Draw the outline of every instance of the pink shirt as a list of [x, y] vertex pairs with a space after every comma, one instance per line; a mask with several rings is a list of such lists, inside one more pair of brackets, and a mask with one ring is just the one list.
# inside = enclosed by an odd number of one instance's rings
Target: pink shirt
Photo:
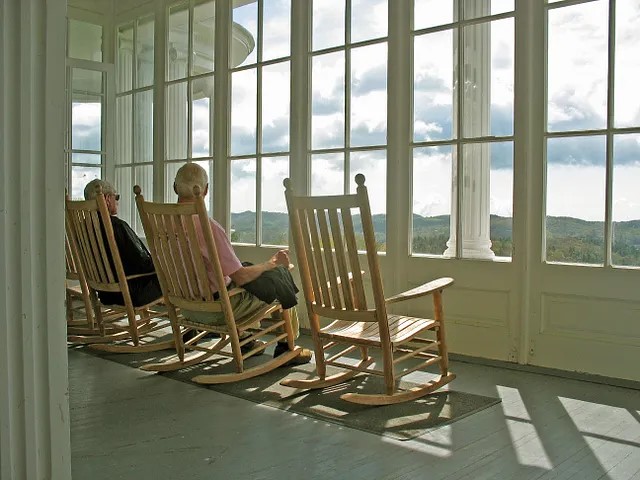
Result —
[[[229, 276], [239, 270], [243, 266], [236, 255], [228, 238], [222, 226], [210, 217], [209, 221], [218, 253], [219, 260], [224, 277], [226, 286], [232, 281]], [[197, 216], [194, 217], [196, 228], [196, 233], [200, 247], [200, 250], [205, 260], [205, 265], [211, 288], [213, 292], [217, 292], [219, 288], [216, 281], [213, 266], [210, 260], [204, 237]]]

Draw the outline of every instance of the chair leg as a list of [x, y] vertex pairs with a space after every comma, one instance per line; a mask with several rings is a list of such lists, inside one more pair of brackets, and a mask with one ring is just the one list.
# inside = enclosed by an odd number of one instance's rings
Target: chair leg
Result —
[[448, 375], [448, 351], [446, 341], [442, 303], [442, 291], [437, 291], [433, 293], [433, 298], [435, 319], [438, 323], [436, 330], [436, 338], [438, 342], [438, 350], [441, 358], [440, 363], [440, 370], [443, 377]]
[[295, 347], [295, 340], [292, 326], [291, 321], [291, 314], [290, 309], [282, 309], [281, 312], [282, 318], [284, 322], [284, 328], [287, 335], [287, 340], [288, 348], [291, 352]]

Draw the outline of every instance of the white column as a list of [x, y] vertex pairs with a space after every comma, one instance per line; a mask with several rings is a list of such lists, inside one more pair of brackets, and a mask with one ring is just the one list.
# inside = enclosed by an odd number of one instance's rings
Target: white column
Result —
[[[168, 159], [172, 159], [185, 158], [187, 151], [187, 108], [188, 92], [181, 88], [188, 83], [178, 83], [167, 87], [166, 112], [166, 140], [165, 138]], [[177, 58], [169, 60], [169, 79], [186, 78], [187, 63], [186, 59]]]
[[65, 55], [65, 0], [3, 0], [0, 9], [0, 217], [0, 406], [0, 480], [71, 478], [66, 338], [64, 307], [64, 159], [63, 155], [64, 139]]
[[[458, 181], [457, 152], [454, 152], [452, 191], [452, 210], [450, 220], [450, 236], [444, 256], [456, 256], [456, 234], [457, 214], [461, 215], [462, 256], [466, 258], [491, 258], [496, 256], [491, 249], [490, 230], [490, 155], [489, 144], [462, 145], [462, 180]], [[461, 97], [454, 89], [454, 99], [462, 99], [462, 110], [456, 101], [454, 107], [454, 121], [457, 125], [457, 116], [461, 114], [462, 132], [458, 132], [459, 136], [463, 134], [466, 138], [488, 136], [490, 132], [491, 54], [491, 27], [488, 22], [464, 28], [463, 45], [464, 50], [462, 71], [458, 77], [462, 88]], [[467, 17], [477, 17], [490, 14], [491, 0], [464, 1]], [[461, 207], [456, 209], [458, 199], [457, 188], [461, 188]], [[455, 82], [455, 89], [460, 88], [459, 83]]]

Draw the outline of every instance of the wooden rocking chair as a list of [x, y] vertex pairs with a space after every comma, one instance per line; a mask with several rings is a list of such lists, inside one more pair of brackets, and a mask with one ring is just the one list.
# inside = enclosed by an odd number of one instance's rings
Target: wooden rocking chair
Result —
[[[117, 353], [150, 352], [174, 347], [173, 338], [169, 341], [154, 341], [149, 334], [166, 326], [168, 322], [158, 322], [153, 319], [166, 314], [152, 308], [163, 301], [162, 297], [145, 305], [135, 307], [132, 302], [127, 281], [134, 278], [150, 275], [154, 273], [126, 276], [116, 242], [110, 217], [103, 194], [100, 191], [94, 200], [78, 201], [66, 200], [66, 229], [72, 255], [86, 282], [92, 310], [99, 333], [68, 335], [67, 340], [72, 343], [89, 344], [94, 349]], [[96, 291], [121, 292], [125, 305], [101, 305]]]
[[[359, 174], [354, 178], [358, 186], [356, 195], [303, 197], [294, 195], [290, 179], [284, 179], [285, 192], [294, 241], [312, 332], [318, 378], [305, 380], [284, 379], [283, 385], [305, 389], [324, 388], [349, 380], [360, 372], [383, 376], [386, 392], [379, 394], [345, 393], [340, 398], [351, 402], [372, 405], [384, 405], [405, 402], [424, 396], [442, 387], [454, 379], [455, 375], [449, 372], [442, 303], [442, 290], [454, 283], [452, 278], [440, 278], [408, 291], [385, 299], [380, 274], [372, 220], [364, 175]], [[434, 320], [387, 313], [387, 305], [429, 294], [433, 297]], [[366, 259], [371, 277], [373, 294], [373, 306], [368, 306], [358, 252], [352, 209], [360, 216], [364, 236]], [[398, 379], [412, 372], [424, 369], [433, 364], [439, 364], [440, 376], [412, 390], [398, 391], [397, 386]], [[381, 349], [382, 369], [372, 367], [374, 362], [367, 352], [370, 347]], [[359, 363], [345, 361], [343, 357], [360, 350]], [[347, 370], [330, 376], [325, 375], [328, 365]], [[334, 320], [327, 326], [321, 327], [319, 317], [324, 317]], [[435, 340], [420, 336], [430, 330], [435, 330]], [[332, 348], [339, 348], [338, 353], [328, 353]]]
[[[135, 186], [136, 202], [162, 289], [174, 333], [177, 357], [162, 363], [144, 365], [141, 369], [149, 371], [170, 371], [185, 368], [199, 363], [215, 355], [233, 358], [236, 373], [218, 373], [192, 377], [195, 383], [212, 384], [235, 382], [263, 374], [283, 365], [300, 354], [302, 348], [295, 346], [289, 313], [276, 302], [268, 304], [242, 318], [235, 318], [229, 299], [245, 290], [241, 288], [223, 289], [216, 293], [211, 288], [206, 268], [207, 261], [212, 265], [217, 285], [226, 285], [205, 205], [198, 186], [194, 188], [195, 199], [193, 203], [168, 204], [145, 202], [140, 187]], [[245, 370], [244, 360], [263, 351], [266, 347], [286, 339], [289, 349], [286, 353]], [[224, 319], [224, 323], [209, 324], [192, 321], [184, 317], [178, 310], [184, 310], [215, 313], [220, 311]], [[180, 333], [180, 326], [196, 330], [196, 335], [185, 342]], [[203, 256], [196, 232], [199, 228], [202, 232], [206, 245], [208, 260]], [[209, 332], [219, 335], [219, 340], [209, 344], [197, 343]], [[261, 327], [261, 321], [275, 312], [282, 313], [265, 327]], [[259, 341], [254, 348], [250, 342], [266, 338], [267, 342]], [[186, 349], [197, 352], [190, 356], [185, 355]], [[222, 349], [230, 344], [230, 352]]]

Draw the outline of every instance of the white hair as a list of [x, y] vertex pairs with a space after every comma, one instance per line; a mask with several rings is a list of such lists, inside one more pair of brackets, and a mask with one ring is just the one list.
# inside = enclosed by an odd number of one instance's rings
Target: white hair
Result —
[[87, 184], [84, 189], [84, 196], [85, 200], [91, 200], [97, 197], [97, 192], [99, 186], [101, 191], [104, 195], [111, 194], [116, 194], [116, 190], [108, 181], [100, 179], [94, 179]]
[[188, 163], [184, 165], [177, 171], [174, 183], [175, 189], [179, 198], [194, 198], [193, 189], [195, 185], [198, 185], [203, 193], [208, 184], [208, 176], [206, 171], [199, 165], [195, 163]]

